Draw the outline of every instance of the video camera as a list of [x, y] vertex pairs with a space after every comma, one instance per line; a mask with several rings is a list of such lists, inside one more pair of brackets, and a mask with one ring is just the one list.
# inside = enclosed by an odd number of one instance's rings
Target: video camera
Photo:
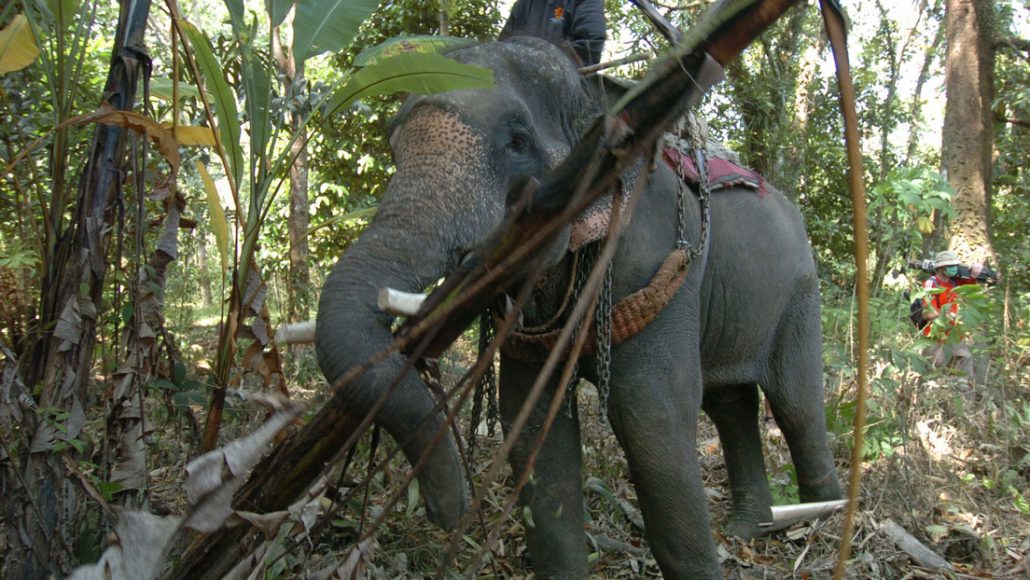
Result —
[[[958, 271], [955, 278], [971, 279], [991, 285], [996, 284], [1000, 277], [997, 271], [984, 267], [980, 273], [974, 277], [970, 268], [964, 265], [957, 266]], [[934, 260], [920, 260], [918, 261], [912, 261], [908, 263], [909, 268], [922, 270], [931, 274], [935, 272]]]

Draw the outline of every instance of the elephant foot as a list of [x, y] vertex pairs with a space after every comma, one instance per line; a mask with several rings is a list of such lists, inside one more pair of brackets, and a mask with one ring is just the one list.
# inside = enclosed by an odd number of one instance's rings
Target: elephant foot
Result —
[[764, 535], [764, 530], [759, 526], [757, 522], [738, 520], [730, 520], [727, 525], [726, 530], [727, 534], [734, 536], [746, 541]]
[[726, 526], [726, 530], [727, 534], [738, 537], [745, 541], [765, 535], [767, 532], [767, 526], [764, 527], [759, 524], [767, 524], [772, 521], [772, 513], [770, 508], [767, 507], [763, 509], [740, 511], [735, 511], [731, 514]]
[[843, 497], [841, 488], [835, 472], [821, 481], [807, 483], [799, 485], [799, 496], [801, 503], [806, 503], [839, 500]]

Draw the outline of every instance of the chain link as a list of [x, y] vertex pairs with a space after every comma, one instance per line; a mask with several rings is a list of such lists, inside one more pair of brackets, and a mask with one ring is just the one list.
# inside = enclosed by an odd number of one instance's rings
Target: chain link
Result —
[[[487, 402], [487, 431], [488, 437], [493, 437], [498, 417], [495, 382], [496, 375], [493, 361], [491, 359], [476, 385], [473, 399], [469, 429], [467, 436], [469, 460], [474, 457], [478, 427], [481, 420], [484, 397]], [[480, 317], [479, 332], [478, 357], [484, 357], [495, 334], [491, 312], [486, 312]]]
[[[688, 188], [682, 167], [682, 162], [677, 164], [676, 171], [678, 179], [677, 210], [677, 224], [676, 243], [675, 245], [677, 249], [686, 249], [690, 248], [690, 244], [686, 237], [686, 201], [687, 197], [686, 192]], [[680, 154], [685, 154], [682, 150]]]
[[698, 194], [702, 215], [702, 226], [697, 249], [693, 250], [692, 259], [701, 255], [707, 250], [710, 231], [710, 178], [708, 158], [708, 146], [707, 129], [700, 118], [691, 112], [688, 116], [688, 124], [695, 162], [699, 175], [699, 190]]
[[[578, 263], [574, 273], [573, 294], [573, 303], [577, 303], [582, 297], [582, 291], [599, 254], [600, 242], [593, 242], [580, 249]], [[564, 414], [566, 418], [573, 418], [572, 407], [577, 395], [576, 388], [580, 378], [578, 359], [574, 365], [566, 391], [566, 397], [564, 403]], [[570, 338], [570, 343], [575, 343], [579, 328], [573, 330], [573, 334]]]
[[[679, 178], [677, 202], [677, 236], [676, 247], [687, 251], [691, 260], [703, 255], [707, 249], [710, 233], [710, 177], [708, 160], [707, 131], [699, 117], [692, 113], [688, 113], [674, 146], [682, 155], [691, 155], [698, 173], [698, 196], [702, 217], [701, 231], [697, 248], [686, 239], [686, 203], [688, 186], [681, 162], [677, 163], [676, 172]], [[684, 140], [689, 144], [689, 153], [684, 146]], [[684, 130], [687, 135], [683, 138]]]
[[609, 260], [607, 267], [603, 284], [598, 296], [597, 306], [595, 310], [595, 323], [597, 343], [596, 354], [597, 390], [600, 398], [599, 407], [599, 413], [603, 420], [607, 422], [607, 406], [610, 389], [612, 301], [612, 262]]

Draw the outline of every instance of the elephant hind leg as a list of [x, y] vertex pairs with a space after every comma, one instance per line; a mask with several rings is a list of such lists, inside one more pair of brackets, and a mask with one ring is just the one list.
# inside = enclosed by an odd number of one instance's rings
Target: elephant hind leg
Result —
[[841, 489], [832, 457], [829, 448], [822, 403], [817, 404], [784, 394], [784, 389], [771, 389], [766, 392], [777, 424], [781, 430], [788, 445], [797, 474], [799, 498], [803, 502], [829, 501], [841, 498]]
[[772, 499], [768, 484], [758, 425], [758, 388], [753, 383], [729, 387], [723, 387], [706, 394], [701, 407], [713, 421], [718, 432], [728, 472], [732, 503], [727, 529], [728, 533], [746, 539], [762, 534], [759, 524], [771, 521], [771, 511]]
[[799, 298], [791, 310], [799, 315], [789, 318], [781, 331], [779, 340], [780, 350], [772, 359], [770, 382], [762, 385], [777, 423], [786, 439], [798, 477], [799, 495], [802, 502], [825, 501], [841, 498], [841, 489], [828, 443], [825, 417], [819, 310]]

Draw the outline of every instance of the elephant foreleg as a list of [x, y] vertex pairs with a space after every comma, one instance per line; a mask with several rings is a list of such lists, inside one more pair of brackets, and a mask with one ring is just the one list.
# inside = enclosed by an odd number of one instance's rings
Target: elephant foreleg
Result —
[[757, 421], [758, 405], [757, 385], [748, 384], [721, 388], [705, 395], [702, 408], [714, 422], [718, 432], [727, 468], [732, 502], [727, 532], [746, 540], [761, 534], [760, 523], [771, 521], [772, 496], [769, 489]]
[[[577, 411], [573, 402], [571, 419], [562, 410], [557, 415], [531, 466], [532, 478], [519, 497], [521, 505], [529, 508], [531, 518], [526, 521], [528, 547], [536, 575], [540, 578], [587, 578], [586, 537], [584, 531], [580, 436]], [[506, 434], [523, 405], [536, 376], [537, 366], [505, 359], [502, 364], [500, 387], [500, 409]], [[553, 380], [534, 408], [512, 451], [511, 461], [514, 474], [518, 478], [525, 472], [554, 392]]]
[[625, 451], [645, 522], [647, 539], [665, 578], [719, 578], [719, 565], [711, 532], [696, 446], [697, 417], [700, 404], [700, 395], [699, 376], [695, 396], [687, 389], [669, 389], [669, 382], [660, 379], [653, 382], [637, 374], [636, 378], [618, 384], [613, 380], [609, 402], [609, 417], [620, 443]]

